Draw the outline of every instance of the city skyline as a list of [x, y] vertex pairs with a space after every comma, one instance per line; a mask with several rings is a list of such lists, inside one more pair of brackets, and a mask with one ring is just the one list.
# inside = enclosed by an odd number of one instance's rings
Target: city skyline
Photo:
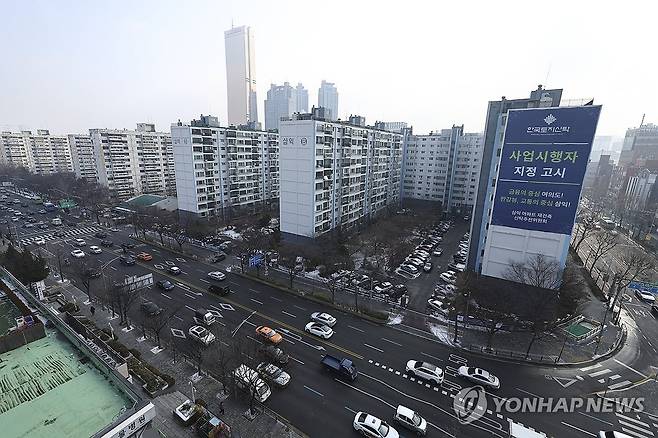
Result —
[[[374, 120], [404, 120], [420, 133], [455, 123], [464, 124], [472, 131], [483, 131], [487, 102], [505, 95], [521, 95], [541, 82], [547, 89], [557, 85], [569, 91], [565, 99], [594, 97], [596, 104], [603, 104], [599, 134], [622, 136], [627, 128], [639, 125], [643, 112], [647, 122], [655, 121], [655, 89], [641, 86], [649, 82], [656, 60], [641, 55], [644, 50], [639, 42], [650, 40], [650, 13], [631, 14], [631, 9], [617, 11], [598, 5], [596, 27], [585, 33], [580, 31], [590, 12], [588, 5], [554, 3], [554, 9], [569, 11], [561, 15], [561, 33], [541, 31], [532, 23], [521, 20], [514, 26], [521, 38], [506, 34], [497, 40], [495, 51], [486, 48], [500, 21], [513, 20], [516, 16], [487, 3], [477, 4], [482, 13], [470, 17], [470, 34], [459, 33], [459, 24], [450, 22], [435, 27], [430, 24], [438, 11], [426, 5], [411, 11], [381, 8], [372, 24], [343, 36], [335, 32], [331, 46], [303, 35], [312, 35], [317, 22], [293, 2], [272, 4], [262, 3], [249, 8], [236, 2], [205, 3], [199, 8], [176, 8], [176, 3], [158, 3], [91, 5], [75, 3], [52, 5], [44, 1], [37, 9], [13, 3], [5, 8], [8, 19], [0, 35], [15, 44], [6, 47], [6, 55], [13, 60], [0, 74], [6, 86], [0, 111], [0, 130], [45, 128], [57, 133], [86, 131], [89, 127], [108, 128], [131, 127], [138, 119], [165, 128], [179, 119], [188, 120], [201, 113], [217, 115], [222, 123], [227, 120], [226, 78], [223, 34], [232, 24], [250, 26], [254, 31], [258, 55], [259, 120], [263, 120], [263, 99], [269, 83], [300, 82], [315, 91], [323, 79], [336, 83], [341, 95], [341, 119], [350, 114], [363, 114]], [[345, 63], [316, 62], [311, 54], [331, 50], [355, 38], [372, 54], [367, 63], [358, 61], [359, 75]], [[326, 12], [325, 18], [337, 28], [357, 29], [358, 18], [372, 10], [368, 5], [346, 4]], [[459, 69], [444, 69], [441, 62], [423, 55], [441, 48], [458, 33], [462, 57]], [[441, 8], [442, 16], [470, 14], [472, 6], [449, 5]], [[642, 60], [641, 70], [608, 55], [623, 52], [625, 58]], [[621, 39], [604, 29], [631, 22]], [[405, 58], [391, 63], [389, 58], [396, 53], [405, 53]], [[56, 16], [61, 24], [54, 28], [45, 22]], [[98, 27], [95, 17], [102, 17], [106, 25]], [[118, 31], [105, 34], [106, 26]], [[287, 32], [282, 23], [292, 24]], [[340, 14], [347, 7], [351, 14]]]

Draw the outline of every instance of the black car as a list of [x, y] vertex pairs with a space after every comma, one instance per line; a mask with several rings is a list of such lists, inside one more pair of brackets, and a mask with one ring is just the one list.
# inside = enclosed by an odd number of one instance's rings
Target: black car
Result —
[[102, 239], [104, 240], [101, 240], [100, 244], [105, 247], [112, 247], [114, 245], [112, 241], [106, 239]]
[[131, 242], [123, 242], [121, 245], [122, 248], [127, 249], [131, 249], [135, 248], [135, 244]]
[[107, 233], [103, 232], [97, 232], [96, 234], [95, 232], [95, 237], [102, 239], [104, 239], [108, 236]]
[[153, 317], [159, 315], [164, 310], [158, 306], [154, 303], [150, 301], [145, 301], [140, 304], [140, 310], [149, 316]]
[[208, 292], [218, 295], [223, 296], [229, 295], [231, 291], [229, 286], [223, 286], [215, 285], [211, 284], [208, 288]]
[[259, 350], [263, 355], [267, 357], [273, 362], [283, 365], [287, 364], [289, 360], [289, 355], [280, 348], [273, 345], [260, 345]]
[[398, 284], [389, 292], [389, 296], [394, 299], [398, 299], [407, 292], [407, 286], [406, 286], [402, 284]]
[[226, 259], [226, 254], [222, 252], [218, 252], [220, 253], [216, 253], [210, 256], [209, 261], [209, 262], [214, 263], [221, 261], [225, 259]]
[[100, 269], [92, 268], [87, 268], [85, 271], [85, 273], [86, 277], [91, 278], [96, 278], [101, 276], [101, 271]]
[[160, 280], [156, 282], [156, 286], [161, 289], [167, 291], [174, 289], [175, 285], [170, 281], [168, 280]]
[[65, 232], [61, 231], [62, 230], [58, 230], [53, 233], [53, 235], [56, 237], [64, 237], [66, 235]]
[[127, 266], [131, 266], [136, 264], [136, 259], [133, 257], [129, 255], [124, 255], [119, 258], [120, 263]]

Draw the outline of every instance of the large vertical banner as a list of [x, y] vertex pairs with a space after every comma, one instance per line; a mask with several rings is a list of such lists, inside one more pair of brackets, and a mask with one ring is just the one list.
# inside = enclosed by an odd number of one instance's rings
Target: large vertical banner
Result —
[[583, 106], [509, 110], [498, 172], [491, 224], [515, 228], [561, 234], [571, 234], [585, 173], [600, 112], [601, 106]]

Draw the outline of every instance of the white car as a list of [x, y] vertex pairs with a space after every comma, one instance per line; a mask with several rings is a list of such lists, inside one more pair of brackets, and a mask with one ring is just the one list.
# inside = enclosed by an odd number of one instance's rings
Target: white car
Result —
[[458, 370], [458, 375], [480, 385], [487, 386], [493, 389], [500, 389], [500, 381], [497, 377], [485, 370], [479, 368], [463, 366], [460, 366]]
[[284, 387], [288, 385], [290, 381], [290, 375], [279, 368], [275, 365], [270, 363], [262, 362], [256, 368], [259, 374], [266, 380], [268, 380], [280, 387]]
[[321, 312], [314, 312], [311, 316], [312, 320], [325, 325], [329, 327], [333, 327], [336, 323], [337, 322], [336, 318], [331, 315], [327, 313]]
[[635, 293], [636, 297], [641, 301], [643, 301], [649, 303], [655, 303], [655, 296], [650, 292], [643, 290], [636, 290]]
[[380, 293], [386, 293], [392, 289], [393, 287], [392, 283], [388, 282], [384, 282], [374, 287], [375, 292]]
[[33, 243], [37, 245], [45, 245], [46, 242], [45, 242], [44, 238], [41, 237], [34, 239]]
[[441, 300], [433, 298], [429, 298], [431, 299], [428, 299], [428, 307], [432, 310], [438, 312], [442, 314], [447, 315], [449, 310], [447, 305]]
[[406, 272], [410, 274], [416, 274], [418, 273], [418, 269], [416, 266], [408, 264], [403, 264], [398, 268], [402, 271]]
[[442, 255], [443, 251], [441, 248], [436, 248], [432, 253], [432, 255], [436, 257], [440, 257]]
[[426, 251], [421, 249], [417, 249], [412, 253], [422, 255], [426, 257], [428, 257], [430, 256], [429, 252]]
[[85, 253], [81, 250], [79, 249], [75, 249], [69, 254], [75, 258], [81, 258], [85, 257]]
[[406, 260], [407, 263], [412, 265], [418, 268], [422, 267], [424, 265], [424, 261], [421, 260], [417, 258], [412, 257], [408, 257]]
[[364, 412], [357, 412], [354, 419], [353, 424], [354, 429], [361, 434], [367, 437], [376, 438], [399, 438], [398, 432], [392, 427], [378, 418]]
[[441, 281], [442, 280], [449, 284], [455, 285], [456, 283], [456, 277], [454, 271], [447, 271], [440, 274]]
[[100, 254], [102, 253], [102, 249], [100, 247], [96, 246], [90, 246], [88, 251], [94, 254]]
[[305, 327], [305, 331], [312, 334], [325, 339], [329, 339], [334, 333], [333, 329], [325, 325], [315, 321], [313, 321], [308, 323]]
[[81, 247], [86, 245], [86, 243], [83, 239], [77, 238], [78, 239], [74, 239], [73, 244], [76, 246]]
[[432, 364], [425, 362], [413, 360], [409, 360], [406, 365], [406, 372], [414, 374], [415, 376], [429, 381], [433, 381], [435, 384], [440, 385], [444, 379], [444, 375], [442, 369]]
[[402, 405], [398, 405], [395, 413], [394, 418], [399, 424], [408, 429], [413, 431], [419, 435], [425, 435], [427, 430], [427, 421], [414, 411], [413, 410]]
[[424, 264], [423, 268], [424, 272], [428, 273], [431, 272], [432, 268], [432, 266], [431, 262], [428, 262]]
[[206, 275], [211, 279], [220, 281], [225, 279], [227, 277], [226, 276], [223, 272], [219, 271], [212, 271], [214, 272], [210, 272]]
[[214, 334], [204, 327], [196, 325], [189, 328], [188, 332], [191, 338], [207, 346], [215, 340]]

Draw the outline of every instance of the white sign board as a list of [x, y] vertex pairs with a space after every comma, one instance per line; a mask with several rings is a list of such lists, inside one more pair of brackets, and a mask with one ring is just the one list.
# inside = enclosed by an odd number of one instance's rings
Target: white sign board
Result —
[[125, 277], [123, 283], [118, 283], [116, 287], [124, 287], [127, 291], [134, 292], [148, 287], [153, 284], [153, 273], [149, 273], [144, 275], [138, 276], [136, 275]]

